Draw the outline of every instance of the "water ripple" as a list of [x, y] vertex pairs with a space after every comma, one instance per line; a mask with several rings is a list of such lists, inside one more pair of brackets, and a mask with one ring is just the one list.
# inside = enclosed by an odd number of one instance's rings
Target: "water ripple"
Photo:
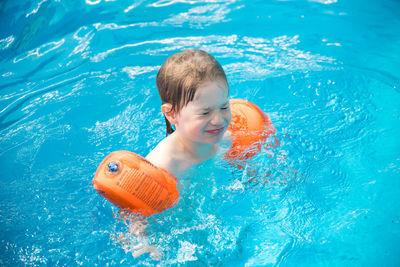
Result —
[[60, 40], [59, 41], [51, 42], [44, 44], [41, 46], [37, 48], [22, 54], [22, 55], [16, 57], [13, 62], [16, 63], [17, 63], [32, 56], [35, 56], [40, 57], [58, 48], [64, 44], [65, 40], [64, 38]]
[[157, 7], [163, 7], [179, 3], [189, 4], [204, 3], [224, 3], [228, 2], [229, 3], [233, 3], [237, 1], [238, 0], [227, 0], [229, 1], [223, 0], [159, 0], [158, 2], [150, 4], [152, 5], [150, 6]]
[[0, 50], [2, 50], [6, 49], [12, 44], [15, 39], [13, 35], [9, 36], [5, 38], [0, 40]]
[[[122, 53], [127, 53], [122, 50], [130, 50], [134, 49], [138, 54], [160, 54], [168, 51], [172, 52], [177, 50], [191, 48], [200, 48], [206, 50], [220, 58], [240, 59], [240, 62], [229, 63], [224, 66], [227, 73], [236, 79], [244, 78], [251, 79], [255, 79], [264, 78], [270, 76], [282, 75], [297, 71], [305, 70], [309, 71], [316, 70], [337, 69], [341, 66], [335, 59], [319, 55], [313, 55], [309, 52], [301, 51], [296, 48], [300, 41], [298, 36], [289, 37], [287, 36], [282, 36], [271, 39], [260, 38], [242, 37], [241, 38], [236, 35], [226, 36], [201, 36], [179, 37], [133, 43], [110, 49], [92, 56], [91, 58], [93, 62], [99, 62], [104, 60], [108, 56], [117, 52]], [[162, 48], [152, 48], [158, 45], [162, 45]]]

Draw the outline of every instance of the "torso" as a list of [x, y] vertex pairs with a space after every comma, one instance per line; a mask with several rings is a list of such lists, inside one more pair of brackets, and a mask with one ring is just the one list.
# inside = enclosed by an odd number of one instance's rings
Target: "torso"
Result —
[[[201, 157], [197, 155], [191, 151], [187, 150], [177, 139], [176, 132], [168, 136], [159, 143], [146, 157], [151, 163], [157, 166], [178, 177], [180, 173], [184, 172], [191, 167], [211, 158], [215, 155], [217, 151], [220, 147], [219, 144], [215, 144], [210, 152]], [[229, 133], [221, 140], [222, 149], [226, 150], [230, 147], [231, 143]]]
[[183, 172], [189, 168], [202, 162], [214, 156], [216, 151], [217, 145], [215, 147], [209, 154], [202, 158], [196, 157], [197, 155], [191, 151], [187, 150], [182, 144], [178, 142], [176, 137], [173, 133], [161, 141], [146, 157], [150, 162], [159, 167], [164, 169], [170, 173], [176, 176]]

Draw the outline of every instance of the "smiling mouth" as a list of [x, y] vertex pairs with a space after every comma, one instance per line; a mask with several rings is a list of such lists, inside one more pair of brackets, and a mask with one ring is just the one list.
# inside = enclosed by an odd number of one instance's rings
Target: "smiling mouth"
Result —
[[220, 133], [224, 131], [225, 127], [223, 127], [216, 129], [212, 130], [208, 130], [205, 132], [212, 134], [216, 134]]

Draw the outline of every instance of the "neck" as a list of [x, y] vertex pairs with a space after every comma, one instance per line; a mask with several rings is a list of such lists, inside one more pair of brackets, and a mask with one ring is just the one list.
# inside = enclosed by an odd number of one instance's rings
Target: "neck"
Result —
[[177, 141], [181, 144], [183, 149], [185, 153], [189, 153], [193, 159], [194, 159], [199, 163], [208, 159], [212, 157], [215, 153], [217, 149], [217, 145], [215, 144], [207, 144], [195, 142], [193, 142], [184, 138], [177, 133], [176, 134]]

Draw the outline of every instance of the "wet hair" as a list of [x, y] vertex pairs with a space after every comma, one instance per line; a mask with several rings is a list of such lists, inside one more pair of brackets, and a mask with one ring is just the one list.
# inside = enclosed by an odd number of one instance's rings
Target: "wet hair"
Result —
[[[171, 55], [162, 65], [157, 75], [156, 82], [161, 100], [163, 104], [167, 103], [171, 104], [174, 112], [178, 112], [191, 101], [194, 99], [197, 90], [203, 83], [207, 82], [220, 80], [226, 82], [228, 84], [225, 73], [222, 67], [214, 57], [202, 50], [190, 49]], [[172, 133], [174, 130], [166, 117], [165, 118], [167, 129], [167, 135]]]

